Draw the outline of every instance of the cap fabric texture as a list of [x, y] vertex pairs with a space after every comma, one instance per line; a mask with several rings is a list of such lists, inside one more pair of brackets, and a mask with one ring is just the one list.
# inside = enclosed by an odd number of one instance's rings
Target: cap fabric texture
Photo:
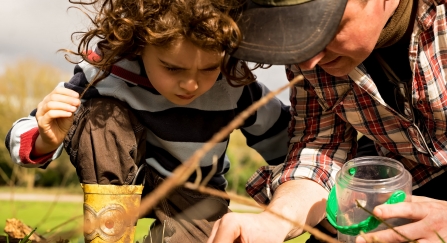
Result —
[[335, 35], [344, 12], [346, 6], [347, 0], [247, 0], [242, 17], [238, 20], [238, 24], [243, 36], [240, 46], [231, 54], [238, 59], [259, 63], [270, 64], [293, 64], [302, 62], [311, 58], [323, 50]]

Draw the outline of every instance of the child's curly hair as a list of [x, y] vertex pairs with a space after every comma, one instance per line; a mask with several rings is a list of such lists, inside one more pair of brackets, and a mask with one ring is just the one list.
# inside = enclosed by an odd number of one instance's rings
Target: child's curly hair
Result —
[[[76, 7], [88, 15], [93, 25], [86, 32], [75, 32], [71, 37], [78, 36], [80, 40], [76, 51], [66, 51], [81, 58], [99, 69], [104, 71], [102, 76], [95, 79], [94, 83], [107, 76], [113, 64], [123, 59], [134, 59], [144, 48], [148, 44], [170, 48], [168, 47], [179, 40], [186, 39], [202, 49], [209, 51], [225, 51], [226, 54], [221, 66], [221, 71], [227, 78], [230, 84], [234, 86], [240, 86], [254, 81], [255, 77], [245, 63], [230, 57], [229, 53], [236, 48], [242, 36], [235, 21], [239, 16], [242, 5], [242, 0], [92, 0], [88, 2], [68, 0], [73, 4], [78, 4], [84, 8]], [[92, 42], [96, 42], [97, 50], [101, 56], [100, 60], [89, 60], [87, 56]], [[87, 12], [94, 13], [93, 17], [89, 16]]]

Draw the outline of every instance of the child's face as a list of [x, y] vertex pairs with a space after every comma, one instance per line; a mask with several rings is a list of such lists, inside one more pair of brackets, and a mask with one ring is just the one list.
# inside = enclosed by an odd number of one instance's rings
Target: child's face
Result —
[[220, 72], [220, 65], [224, 54], [223, 52], [205, 51], [197, 47], [187, 40], [180, 40], [170, 48], [163, 48], [152, 45], [148, 45], [143, 49], [142, 58], [147, 75], [152, 85], [160, 94], [173, 103], [179, 105], [187, 105], [206, 92], [213, 86]]

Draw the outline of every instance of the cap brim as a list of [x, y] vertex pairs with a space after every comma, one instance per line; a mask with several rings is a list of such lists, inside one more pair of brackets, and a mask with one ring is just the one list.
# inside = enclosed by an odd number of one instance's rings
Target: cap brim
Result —
[[231, 55], [242, 60], [259, 63], [270, 64], [293, 64], [305, 61], [313, 57], [325, 48], [333, 38], [336, 33], [345, 9], [347, 0], [315, 0], [300, 4], [288, 6], [268, 7], [262, 6], [247, 0], [247, 5], [242, 16], [238, 21], [238, 24], [243, 36], [240, 46]]

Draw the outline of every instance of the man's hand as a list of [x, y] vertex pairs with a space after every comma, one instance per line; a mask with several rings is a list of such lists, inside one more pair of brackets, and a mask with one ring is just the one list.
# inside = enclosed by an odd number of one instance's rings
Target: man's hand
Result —
[[[315, 226], [324, 218], [326, 201], [328, 194], [325, 189], [315, 182], [307, 179], [299, 179], [286, 182], [280, 185], [275, 191], [272, 199], [266, 210], [259, 214], [253, 214], [231, 213], [227, 214], [221, 219], [215, 223], [210, 237], [207, 243], [231, 243], [235, 242], [246, 243], [281, 243], [287, 238], [293, 238], [303, 233], [303, 229], [298, 227], [292, 222], [296, 222], [300, 225], [306, 224], [311, 226]], [[275, 214], [269, 213], [274, 211]]]
[[[425, 243], [442, 242], [439, 236], [447, 242], [447, 202], [424, 197], [412, 196], [412, 201], [395, 204], [378, 206], [372, 211], [375, 215], [383, 219], [398, 218], [404, 218], [413, 220], [413, 222], [402, 226], [394, 227], [398, 232], [412, 240], [416, 240], [420, 243]], [[356, 238], [356, 243], [373, 242], [373, 240], [390, 243], [399, 242], [408, 242], [408, 240], [395, 233], [393, 230], [389, 229], [367, 234]]]

